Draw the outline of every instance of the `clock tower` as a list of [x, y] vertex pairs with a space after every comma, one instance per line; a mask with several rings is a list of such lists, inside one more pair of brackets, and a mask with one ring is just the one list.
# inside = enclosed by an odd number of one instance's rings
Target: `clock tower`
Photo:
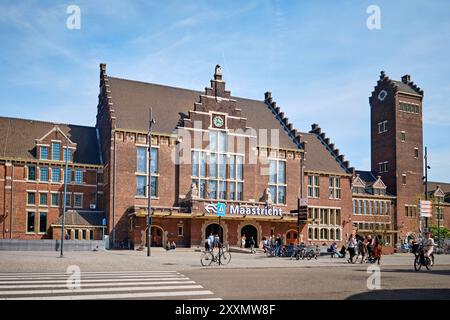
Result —
[[391, 80], [381, 71], [380, 77], [369, 99], [371, 111], [371, 171], [376, 176], [380, 176], [387, 187], [387, 192], [396, 196], [395, 214], [394, 218], [395, 224], [394, 228], [398, 230], [397, 241], [404, 240], [407, 236], [418, 233], [418, 201], [424, 190], [423, 181], [423, 138], [422, 111], [423, 91], [412, 82], [409, 75], [402, 76], [401, 81]]

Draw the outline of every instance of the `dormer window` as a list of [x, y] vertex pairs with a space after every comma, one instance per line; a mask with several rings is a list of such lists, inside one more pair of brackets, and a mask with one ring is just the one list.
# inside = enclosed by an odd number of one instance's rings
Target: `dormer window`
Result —
[[40, 149], [40, 160], [48, 160], [49, 158], [49, 147], [45, 146], [41, 146]]
[[60, 153], [60, 143], [54, 142], [52, 144], [52, 160], [56, 160], [57, 161], [61, 160]]
[[64, 159], [62, 160], [67, 161], [65, 160], [70, 161], [71, 161], [71, 149], [65, 148], [64, 149]]

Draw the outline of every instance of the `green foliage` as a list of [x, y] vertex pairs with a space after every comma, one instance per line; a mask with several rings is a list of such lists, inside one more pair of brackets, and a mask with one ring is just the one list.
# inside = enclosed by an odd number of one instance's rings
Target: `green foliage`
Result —
[[448, 228], [440, 226], [442, 227], [438, 228], [437, 226], [433, 225], [432, 224], [429, 228], [429, 230], [435, 239], [439, 237], [439, 235], [441, 239], [445, 239], [450, 238], [450, 231]]

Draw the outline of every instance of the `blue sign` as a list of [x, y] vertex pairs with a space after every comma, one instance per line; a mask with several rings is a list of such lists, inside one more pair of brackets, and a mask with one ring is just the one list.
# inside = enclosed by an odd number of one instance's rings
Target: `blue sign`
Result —
[[226, 213], [226, 204], [224, 203], [219, 203], [221, 202], [217, 203], [217, 216], [219, 216], [224, 217]]
[[103, 218], [102, 221], [102, 225], [105, 226], [106, 226], [107, 222], [106, 224], [106, 218]]

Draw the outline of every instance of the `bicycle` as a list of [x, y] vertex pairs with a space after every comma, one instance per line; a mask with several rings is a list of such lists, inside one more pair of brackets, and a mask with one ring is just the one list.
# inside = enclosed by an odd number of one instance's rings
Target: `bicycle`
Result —
[[431, 260], [430, 257], [425, 257], [424, 250], [422, 243], [416, 250], [412, 250], [415, 256], [414, 263], [414, 267], [415, 271], [420, 271], [421, 267], [425, 266], [427, 270], [431, 270], [434, 263], [434, 256], [435, 255], [431, 254]]
[[[231, 255], [228, 251], [221, 249], [218, 250], [220, 251], [216, 254], [215, 255], [214, 250], [204, 251], [201, 257], [201, 262], [202, 266], [207, 266], [211, 265], [214, 261], [214, 263], [219, 264], [219, 260], [221, 265], [227, 265], [231, 260]], [[220, 256], [220, 261], [219, 259]]]

